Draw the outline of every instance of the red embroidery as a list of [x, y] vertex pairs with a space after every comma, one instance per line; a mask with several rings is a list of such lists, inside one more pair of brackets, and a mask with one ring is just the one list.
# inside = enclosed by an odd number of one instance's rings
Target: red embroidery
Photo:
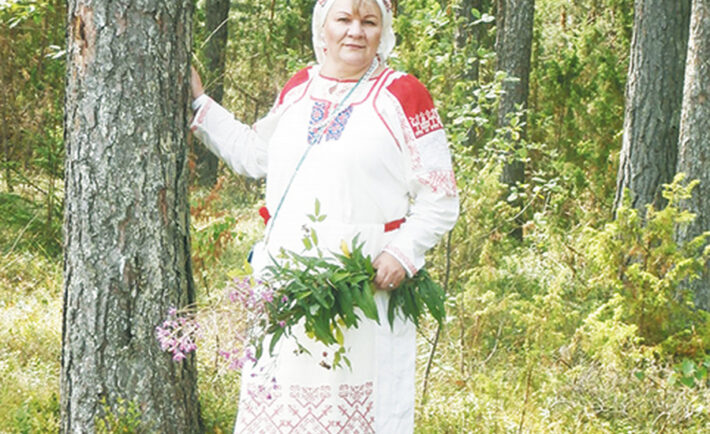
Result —
[[371, 398], [373, 390], [373, 383], [369, 382], [359, 386], [340, 385], [339, 396], [344, 403], [337, 407], [343, 415], [347, 417], [347, 421], [337, 424], [342, 428], [341, 433], [369, 433], [374, 432], [374, 418], [372, 415], [373, 407], [373, 403]]
[[415, 137], [418, 138], [429, 133], [437, 130], [443, 128], [441, 120], [436, 109], [429, 109], [408, 118], [413, 130]]
[[278, 423], [278, 415], [284, 413], [284, 406], [280, 399], [281, 395], [280, 387], [276, 386], [269, 388], [260, 385], [250, 387], [247, 391], [247, 398], [241, 400], [239, 408], [239, 423], [237, 428], [238, 432], [261, 434], [279, 433], [280, 429]]
[[[316, 140], [325, 133], [325, 141], [330, 141], [339, 140], [348, 122], [353, 110], [353, 105], [349, 106], [338, 114], [327, 127], [323, 125], [323, 121], [327, 119], [330, 114], [331, 106], [331, 102], [321, 101], [316, 101], [313, 106], [309, 122], [308, 137], [308, 143], [312, 145], [316, 144]], [[321, 132], [324, 127], [326, 132]]]
[[308, 67], [301, 70], [288, 80], [286, 84], [280, 93], [278, 101], [279, 105], [283, 104], [285, 98], [289, 91], [309, 80], [309, 71], [311, 67]]
[[211, 98], [208, 98], [204, 105], [199, 112], [195, 123], [190, 130], [194, 132], [198, 127], [200, 125], [204, 122], [205, 117], [211, 106], [213, 101]]
[[407, 256], [402, 253], [400, 249], [390, 246], [386, 246], [383, 250], [391, 254], [397, 258], [402, 264], [406, 266], [412, 276], [417, 273], [417, 269]]
[[454, 172], [451, 170], [436, 170], [429, 172], [425, 175], [418, 178], [421, 183], [430, 186], [433, 192], [443, 192], [446, 196], [453, 197], [457, 197], [457, 190]]
[[401, 150], [401, 145], [398, 139], [390, 126], [380, 111], [378, 104], [378, 99], [380, 95], [382, 89], [391, 75], [394, 74], [394, 70], [386, 68], [382, 75], [385, 78], [381, 80], [381, 84], [379, 84], [377, 90], [373, 99], [372, 100], [372, 105], [375, 112], [392, 137], [398, 148]]
[[356, 385], [341, 384], [336, 396], [328, 385], [314, 386], [291, 385], [288, 397], [282, 395], [280, 386], [267, 387], [259, 385], [249, 385], [246, 394], [240, 402], [238, 422], [235, 432], [245, 433], [340, 434], [350, 433], [367, 434], [374, 433], [374, 415], [373, 382]]
[[388, 86], [388, 90], [394, 95], [400, 103], [407, 119], [414, 134], [415, 138], [419, 138], [429, 133], [443, 128], [443, 125], [435, 108], [432, 98], [426, 88], [412, 75], [405, 75], [396, 79]]

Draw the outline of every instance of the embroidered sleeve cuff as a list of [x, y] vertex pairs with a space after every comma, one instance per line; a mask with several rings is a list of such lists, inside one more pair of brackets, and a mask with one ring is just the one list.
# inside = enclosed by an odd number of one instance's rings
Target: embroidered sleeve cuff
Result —
[[193, 111], [196, 111], [200, 109], [205, 103], [209, 98], [204, 92], [203, 94], [193, 100], [192, 104], [191, 104]]
[[400, 263], [407, 273], [408, 276], [411, 277], [417, 273], [418, 269], [410, 259], [405, 255], [397, 248], [393, 246], [387, 246], [382, 250], [390, 254]]
[[213, 100], [205, 94], [203, 94], [194, 101], [193, 104], [199, 100], [203, 97], [202, 101], [199, 102], [199, 106], [195, 112], [194, 111], [193, 119], [191, 123], [190, 129], [194, 134], [198, 128], [203, 126], [208, 112], [212, 106]]

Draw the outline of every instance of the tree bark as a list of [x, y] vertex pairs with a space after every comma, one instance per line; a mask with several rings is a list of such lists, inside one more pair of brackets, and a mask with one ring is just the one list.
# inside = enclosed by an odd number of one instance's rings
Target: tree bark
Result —
[[687, 47], [690, 6], [690, 0], [635, 0], [633, 32], [627, 85], [622, 147], [614, 208], [618, 208], [622, 204], [626, 188], [631, 194], [631, 205], [645, 216], [645, 206], [652, 203], [657, 209], [665, 204], [662, 196], [663, 184], [671, 182], [675, 173], [677, 159], [678, 135], [683, 89], [683, 80]]
[[[496, 38], [496, 51], [498, 58], [498, 64], [497, 69], [506, 73], [507, 77], [503, 84], [503, 93], [499, 102], [498, 123], [500, 127], [509, 125], [511, 115], [518, 111], [517, 106], [526, 109], [529, 90], [530, 62], [531, 55], [534, 13], [534, 0], [498, 0], [496, 16], [497, 33]], [[501, 180], [511, 187], [524, 181], [524, 163], [512, 155], [510, 160], [504, 165]], [[525, 114], [523, 110], [521, 121], [522, 128], [520, 132], [521, 139], [525, 137]], [[522, 229], [517, 228], [512, 235], [517, 239], [522, 239]]]
[[[485, 24], [481, 23], [475, 26], [472, 13], [474, 9], [482, 13], [489, 13], [493, 3], [489, 0], [461, 0], [456, 9], [457, 15], [460, 21], [456, 29], [456, 46], [462, 50], [469, 45], [469, 52], [476, 52], [479, 48], [485, 44], [485, 36], [488, 29]], [[473, 62], [466, 72], [466, 78], [471, 80], [478, 81], [480, 64], [478, 56], [476, 56]]]
[[115, 416], [131, 406], [140, 412], [140, 432], [190, 433], [202, 431], [197, 395], [194, 357], [176, 364], [159, 346], [154, 333], [170, 306], [181, 307], [194, 302], [189, 240], [189, 215], [187, 197], [186, 132], [190, 114], [188, 95], [192, 0], [121, 2], [103, 2], [88, 0], [68, 1], [66, 118], [65, 123], [66, 154], [64, 292], [61, 375], [61, 431], [68, 433], [94, 431], [106, 405]]
[[13, 191], [12, 173], [11, 168], [13, 163], [10, 146], [12, 139], [11, 120], [9, 116], [15, 104], [14, 100], [15, 92], [9, 90], [15, 88], [13, 81], [14, 77], [11, 59], [12, 52], [11, 47], [11, 42], [14, 38], [13, 29], [7, 28], [4, 23], [0, 23], [0, 51], [0, 79], [3, 84], [4, 91], [0, 93], [0, 110], [2, 111], [0, 121], [2, 125], [0, 128], [0, 140], [2, 144], [4, 173], [6, 188], [9, 193]]
[[[700, 181], [687, 205], [696, 215], [695, 221], [688, 226], [680, 229], [678, 234], [680, 240], [688, 241], [706, 231], [710, 231], [710, 0], [693, 0], [684, 87], [681, 119], [677, 171], [686, 173], [689, 179], [696, 179]], [[696, 306], [710, 312], [710, 262], [706, 264], [700, 279], [694, 281], [690, 284], [695, 294]]]
[[[455, 32], [457, 49], [466, 54], [471, 62], [464, 72], [464, 79], [476, 82], [479, 80], [480, 63], [479, 50], [483, 47], [492, 48], [492, 42], [486, 36], [488, 32], [488, 25], [484, 23], [479, 23], [474, 26], [474, 17], [472, 12], [474, 9], [478, 11], [482, 14], [491, 12], [494, 2], [491, 0], [460, 0], [455, 9], [459, 22]], [[468, 132], [464, 146], [473, 146], [479, 139], [475, 128], [471, 128]]]
[[[214, 100], [221, 103], [223, 98], [224, 90], [225, 59], [228, 30], [227, 22], [229, 14], [230, 0], [206, 0], [205, 6], [206, 14], [206, 32], [208, 39], [205, 44], [204, 53], [208, 70], [206, 75], [209, 86], [208, 92]], [[205, 187], [212, 187], [217, 181], [219, 159], [205, 147], [199, 144], [193, 150], [196, 160], [195, 174], [198, 184]]]

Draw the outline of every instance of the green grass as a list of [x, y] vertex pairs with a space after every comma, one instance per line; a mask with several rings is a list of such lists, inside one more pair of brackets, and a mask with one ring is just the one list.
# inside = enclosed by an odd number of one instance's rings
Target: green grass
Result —
[[0, 257], [8, 255], [14, 251], [29, 251], [38, 252], [54, 258], [61, 256], [61, 215], [54, 215], [51, 222], [47, 224], [47, 213], [43, 203], [37, 203], [30, 198], [14, 193], [0, 192]]
[[[495, 254], [495, 246], [483, 245], [479, 261], [465, 266], [467, 271], [451, 284], [450, 319], [443, 332], [432, 364], [426, 400], [421, 394], [435, 324], [427, 323], [420, 334], [417, 367], [416, 433], [549, 433], [704, 432], [710, 424], [710, 387], [706, 379], [692, 388], [668, 382], [674, 368], [625, 337], [634, 330], [607, 321], [585, 331], [579, 325], [590, 308], [569, 303], [593, 303], [578, 298], [559, 257], [565, 251], [548, 242], [547, 249], [524, 245]], [[35, 209], [30, 201], [13, 196], [0, 207], [12, 202], [13, 217], [3, 221], [0, 272], [0, 433], [57, 432], [59, 423], [59, 383], [61, 326], [61, 257], [36, 246], [43, 245], [41, 228], [30, 223]], [[193, 216], [193, 254], [202, 260], [195, 270], [199, 304], [204, 306], [220, 301], [229, 278], [240, 268], [252, 243], [259, 237], [263, 226], [256, 214], [257, 204], [244, 205], [239, 185], [226, 183], [216, 197], [200, 191], [193, 193], [193, 207], [205, 206]], [[225, 341], [224, 324], [204, 320], [205, 337], [197, 357], [202, 415], [208, 432], [232, 432], [237, 409], [240, 373], [226, 370], [215, 352]], [[585, 333], [613, 339], [590, 341]], [[220, 249], [211, 250], [217, 239]]]
[[61, 269], [56, 260], [51, 261], [41, 254], [33, 255], [27, 252], [17, 252], [3, 257], [0, 274], [0, 366], [0, 430], [4, 432], [54, 432], [58, 430], [59, 412], [58, 394], [59, 386], [61, 324]]

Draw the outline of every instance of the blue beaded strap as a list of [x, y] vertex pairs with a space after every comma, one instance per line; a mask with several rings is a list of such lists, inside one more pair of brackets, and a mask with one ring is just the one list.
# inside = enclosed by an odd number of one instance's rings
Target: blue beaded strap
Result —
[[307, 146], [292, 174], [288, 183], [281, 197], [277, 207], [273, 215], [269, 220], [269, 225], [266, 232], [264, 243], [267, 244], [275, 221], [297, 174], [310, 151], [314, 146], [320, 142], [328, 127], [344, 108], [345, 104], [350, 97], [359, 86], [363, 82], [370, 79], [379, 65], [377, 57], [376, 56], [371, 65], [365, 73], [356, 83], [344, 97], [323, 123], [315, 128], [314, 140]]

